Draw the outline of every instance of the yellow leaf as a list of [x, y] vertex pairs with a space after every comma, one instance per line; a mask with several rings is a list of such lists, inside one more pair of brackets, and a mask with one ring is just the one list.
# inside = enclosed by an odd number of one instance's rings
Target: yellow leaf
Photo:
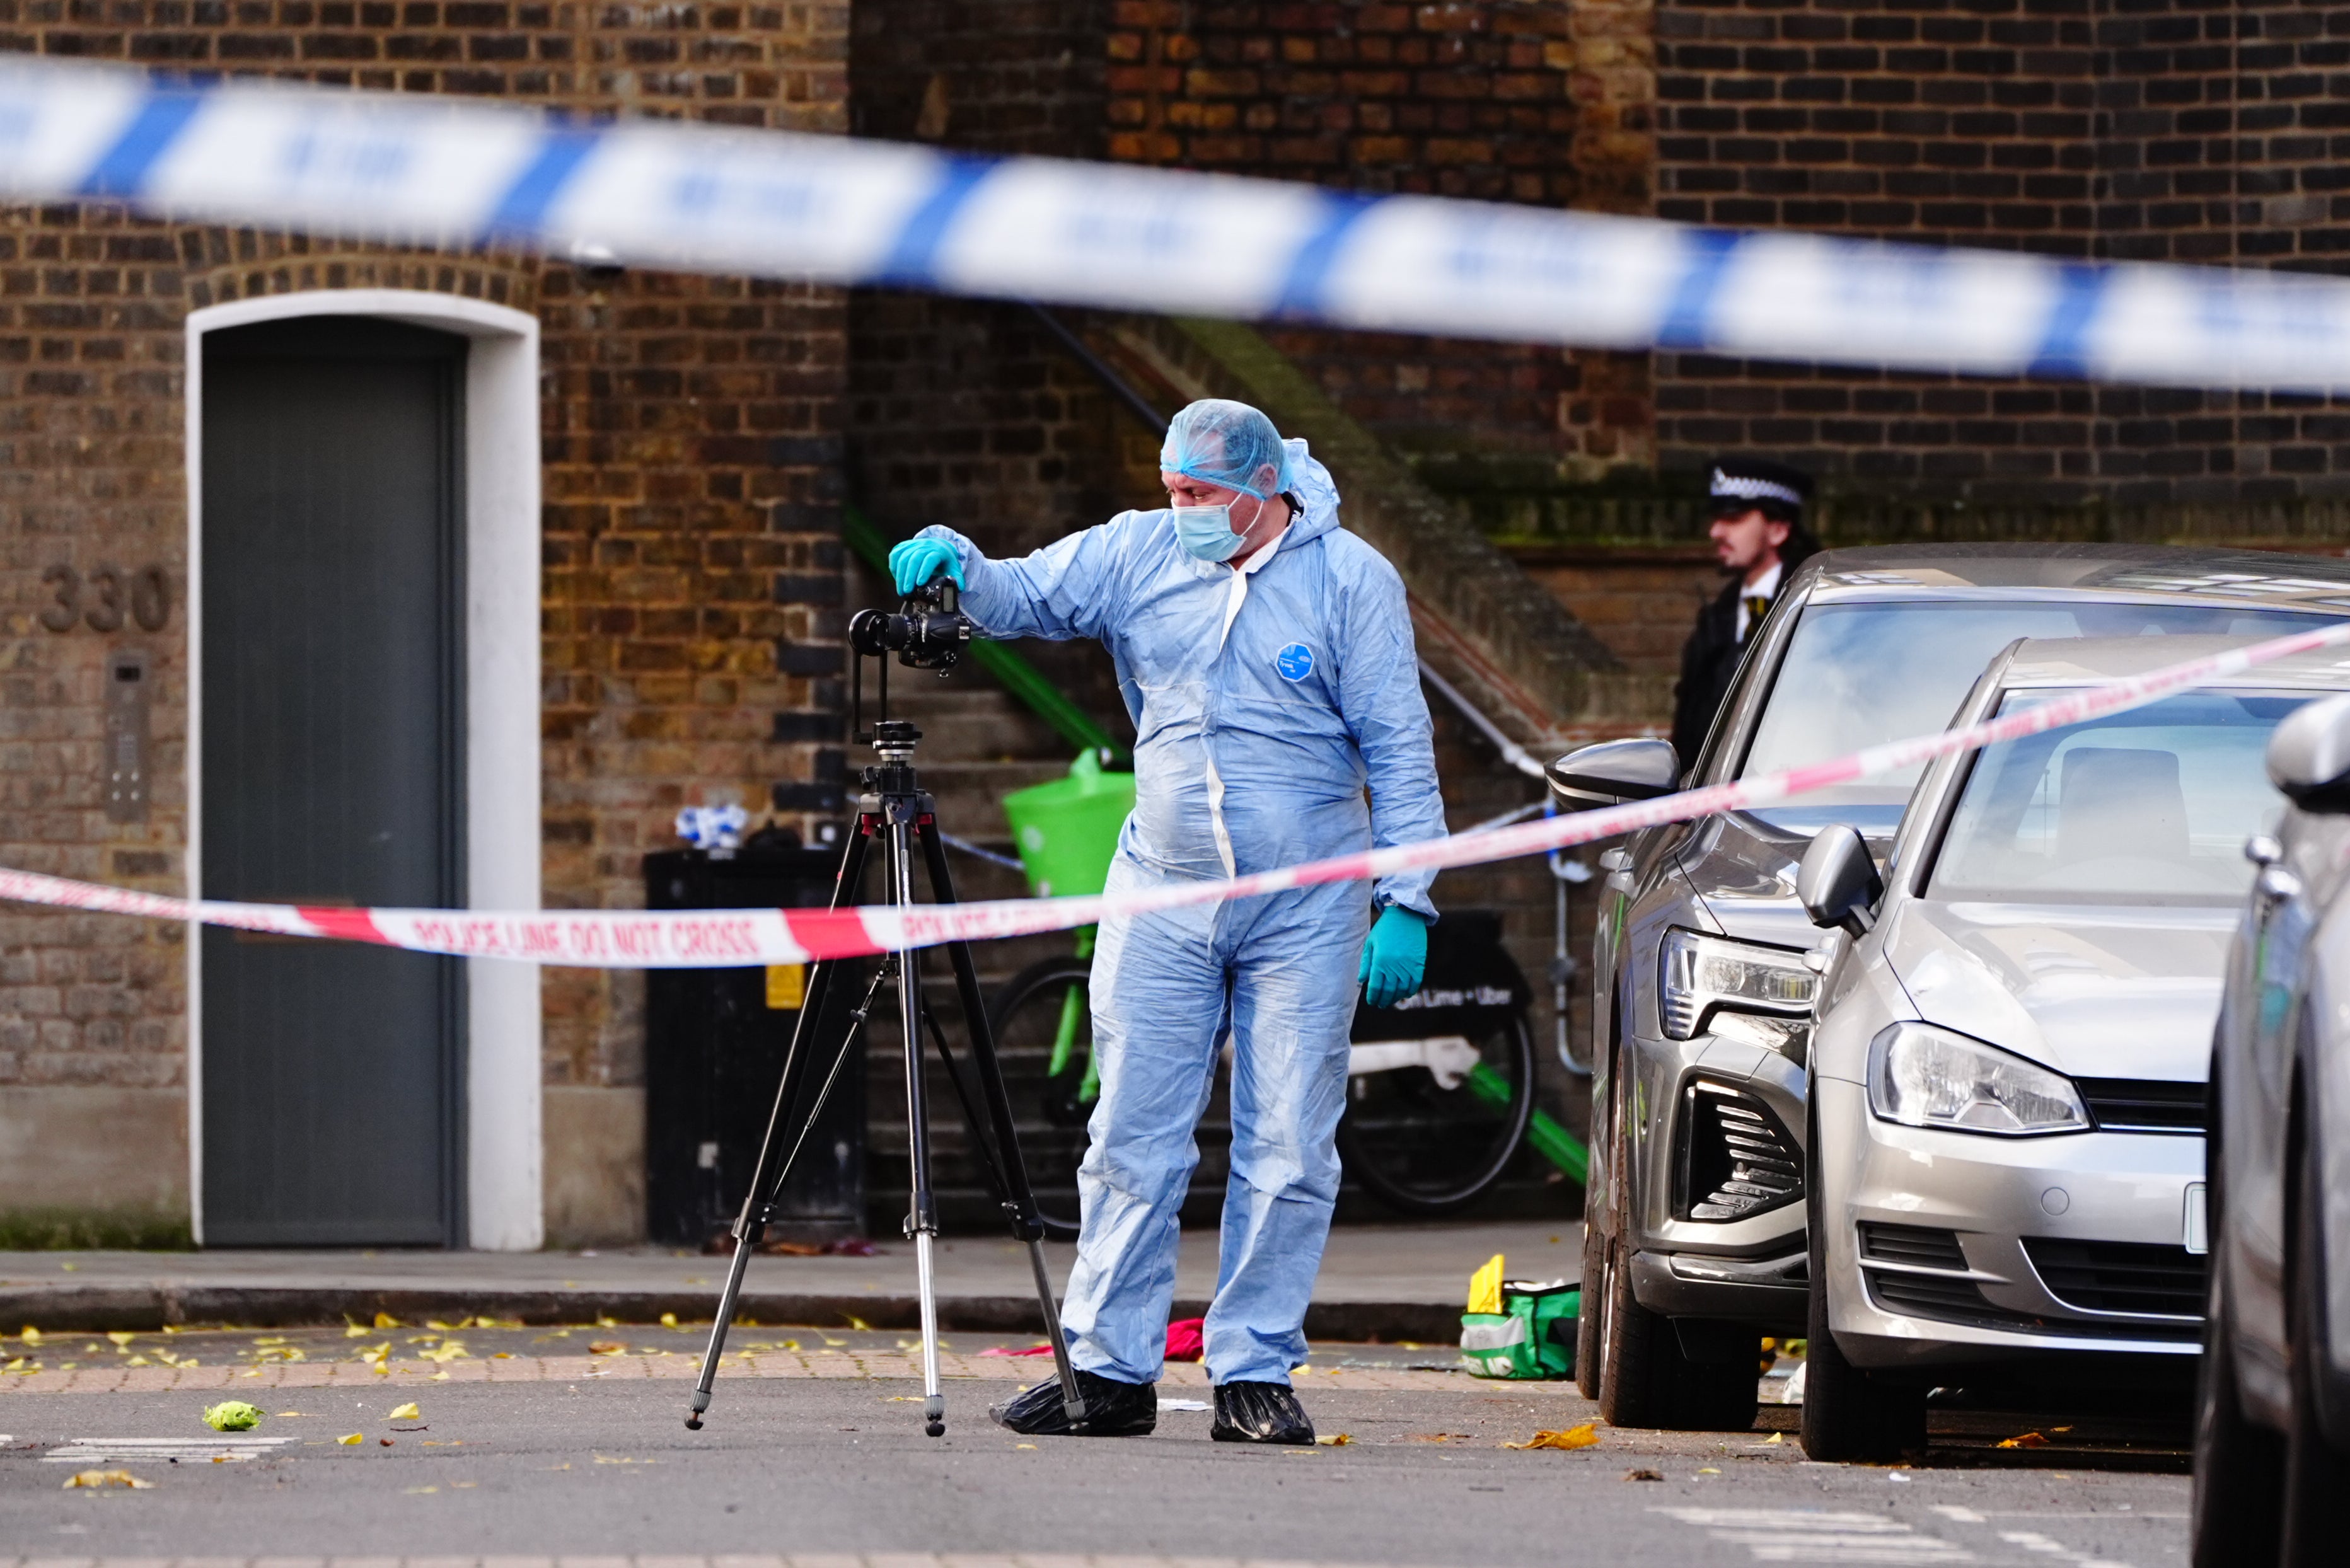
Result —
[[417, 1403], [411, 1401], [401, 1405], [388, 1412], [387, 1419], [392, 1420], [411, 1419], [421, 1419], [421, 1411]]
[[340, 1446], [357, 1446], [364, 1442], [364, 1434], [356, 1432], [335, 1439]]
[[137, 1490], [151, 1490], [155, 1483], [138, 1479], [126, 1469], [117, 1469], [105, 1470], [92, 1469], [77, 1472], [63, 1483], [63, 1489], [117, 1487]]
[[1316, 1446], [1349, 1446], [1354, 1441], [1350, 1434], [1340, 1433], [1315, 1437]]
[[21, 1330], [20, 1337], [25, 1344], [36, 1345], [42, 1343], [43, 1336], [40, 1331], [33, 1325], [26, 1324]]
[[1538, 1430], [1531, 1439], [1523, 1443], [1503, 1443], [1504, 1448], [1515, 1449], [1552, 1449], [1573, 1450], [1595, 1446], [1600, 1441], [1594, 1423], [1587, 1422], [1564, 1430]]
[[1783, 1443], [1783, 1433], [1773, 1432], [1761, 1446], [1779, 1445]]
[[847, 1318], [848, 1325], [855, 1330], [862, 1332], [871, 1332], [868, 1324], [862, 1319], [850, 1314]]
[[379, 1330], [402, 1327], [400, 1322], [385, 1312], [380, 1311], [375, 1314], [372, 1326]]
[[659, 1321], [662, 1326], [673, 1329], [680, 1327], [676, 1315], [673, 1312], [666, 1312], [660, 1314]]
[[448, 1324], [435, 1320], [428, 1320], [426, 1327], [432, 1330], [445, 1332], [451, 1329], [452, 1325]]
[[131, 1356], [126, 1364], [130, 1366], [144, 1366], [153, 1365], [147, 1356], [141, 1355]]
[[1496, 1253], [1471, 1275], [1465, 1309], [1471, 1314], [1496, 1314], [1502, 1311], [1502, 1279], [1505, 1265], [1503, 1254]]
[[2037, 1449], [2048, 1446], [2050, 1440], [2039, 1431], [2031, 1431], [2001, 1441], [1995, 1446], [2003, 1449]]
[[119, 1346], [128, 1346], [136, 1336], [134, 1333], [128, 1331], [109, 1331], [105, 1337]]
[[410, 1495], [421, 1495], [436, 1493], [440, 1488], [429, 1485], [424, 1487], [405, 1489], [406, 1493]]
[[596, 1321], [597, 1326], [608, 1327], [614, 1327], [620, 1326], [615, 1319], [608, 1315], [599, 1315]]
[[511, 1353], [502, 1352], [495, 1352], [492, 1354], [491, 1359], [510, 1359], [514, 1358]]
[[591, 1342], [589, 1348], [591, 1355], [603, 1355], [624, 1354], [626, 1350], [625, 1345], [618, 1342], [605, 1341]]
[[1015, 1449], [1022, 1449], [1032, 1450], [1035, 1449], [1037, 1446], [1032, 1443], [1020, 1443], [1015, 1445]]
[[302, 1417], [304, 1413], [293, 1410], [276, 1412], [276, 1418], [294, 1418]]

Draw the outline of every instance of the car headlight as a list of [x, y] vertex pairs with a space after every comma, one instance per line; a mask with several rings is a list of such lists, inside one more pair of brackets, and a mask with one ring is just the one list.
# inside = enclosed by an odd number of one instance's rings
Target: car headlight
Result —
[[1679, 1041], [1694, 1037], [1718, 1010], [1792, 1017], [1809, 1016], [1819, 979], [1804, 962], [1804, 953], [1738, 942], [1679, 929], [1668, 931], [1662, 945], [1660, 1009], [1665, 1034]]
[[2089, 1130], [2090, 1117], [2074, 1085], [2065, 1076], [1950, 1031], [1918, 1023], [1898, 1023], [1880, 1033], [1872, 1045], [1867, 1079], [1871, 1108], [1879, 1118], [1906, 1125], [2005, 1136], [2024, 1136]]

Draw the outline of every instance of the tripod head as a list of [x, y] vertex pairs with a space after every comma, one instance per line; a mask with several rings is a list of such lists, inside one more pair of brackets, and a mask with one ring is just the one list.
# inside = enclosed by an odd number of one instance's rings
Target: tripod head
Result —
[[[935, 670], [942, 679], [958, 661], [974, 632], [973, 623], [959, 608], [960, 593], [951, 579], [942, 575], [902, 597], [895, 614], [872, 607], [858, 612], [850, 621], [847, 637], [852, 652], [852, 730], [858, 743], [871, 743], [887, 754], [909, 755], [920, 732], [910, 722], [888, 718], [888, 671], [891, 653], [905, 667]], [[868, 657], [878, 661], [878, 715], [869, 733], [862, 725], [862, 661]]]

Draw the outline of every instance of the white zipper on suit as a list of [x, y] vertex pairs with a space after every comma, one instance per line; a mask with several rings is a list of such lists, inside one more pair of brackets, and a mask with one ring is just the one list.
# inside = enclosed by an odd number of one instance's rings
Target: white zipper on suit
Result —
[[[1224, 785], [1214, 762], [1211, 733], [1202, 738], [1211, 830], [1225, 877], [1237, 876], [1235, 858], [1222, 808]], [[1282, 531], [1258, 551], [1243, 567], [1233, 570], [1215, 658], [1220, 659], [1247, 593], [1249, 579], [1274, 557], [1288, 529], [1285, 524]]]

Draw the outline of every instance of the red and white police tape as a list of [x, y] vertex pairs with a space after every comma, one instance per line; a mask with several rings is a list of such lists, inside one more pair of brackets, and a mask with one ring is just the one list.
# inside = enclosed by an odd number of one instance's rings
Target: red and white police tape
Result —
[[913, 906], [681, 911], [486, 911], [338, 908], [185, 899], [0, 868], [0, 899], [65, 909], [226, 926], [290, 936], [340, 939], [431, 953], [591, 968], [714, 968], [808, 961], [1073, 929], [1151, 910], [1241, 898], [1337, 881], [1375, 879], [1406, 869], [1443, 869], [1534, 855], [1729, 810], [1764, 807], [1809, 792], [1903, 768], [1939, 755], [2018, 738], [2124, 710], [2298, 653], [2350, 644], [2350, 619], [2068, 693], [2031, 708], [1960, 729], [1887, 743], [1835, 759], [1631, 804], [1356, 854], [1222, 880], [1183, 881], [1122, 895]]

